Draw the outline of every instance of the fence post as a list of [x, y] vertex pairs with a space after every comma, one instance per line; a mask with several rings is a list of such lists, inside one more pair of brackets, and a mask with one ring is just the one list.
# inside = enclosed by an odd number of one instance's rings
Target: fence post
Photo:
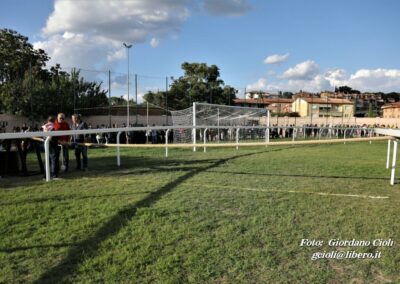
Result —
[[392, 140], [388, 139], [388, 145], [387, 152], [387, 156], [386, 169], [389, 169], [390, 163], [390, 157], [391, 145], [391, 141]]
[[193, 125], [194, 127], [192, 131], [193, 147], [193, 152], [196, 152], [196, 127], [195, 129], [196, 125], [196, 104], [197, 103], [193, 102]]
[[391, 177], [390, 184], [393, 185], [394, 185], [395, 181], [395, 172], [396, 166], [397, 152], [397, 148], [398, 140], [395, 140], [394, 142], [393, 153], [392, 162]]
[[120, 158], [120, 136], [122, 132], [118, 132], [117, 137], [117, 166], [119, 167], [121, 165]]
[[46, 182], [49, 182], [51, 178], [50, 167], [50, 156], [49, 150], [50, 152], [50, 146], [49, 148], [50, 141], [52, 137], [50, 136], [48, 136], [45, 140], [44, 146], [45, 148], [45, 168], [46, 178]]
[[165, 156], [168, 157], [168, 137], [170, 130], [171, 129], [167, 129], [165, 135], [165, 147], [166, 145], [165, 152]]
[[237, 128], [236, 131], [236, 150], [240, 149], [239, 148], [239, 134], [240, 128]]
[[369, 140], [370, 144], [372, 144], [372, 137], [373, 131], [371, 128], [369, 132], [371, 132], [369, 134], [370, 138], [370, 142]]
[[206, 153], [206, 143], [207, 137], [206, 139], [207, 131], [209, 129], [205, 128], [203, 133], [203, 137], [204, 143], [203, 141], [204, 145], [204, 153]]
[[293, 144], [295, 140], [295, 136], [297, 129], [296, 127], [293, 127], [292, 132], [292, 142]]

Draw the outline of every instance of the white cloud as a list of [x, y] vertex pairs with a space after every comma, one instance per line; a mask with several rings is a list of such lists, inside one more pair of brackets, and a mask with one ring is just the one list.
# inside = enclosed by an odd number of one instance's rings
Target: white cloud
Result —
[[276, 54], [269, 56], [264, 59], [264, 63], [267, 64], [275, 64], [285, 62], [288, 58], [289, 57], [289, 53], [287, 53], [283, 55]]
[[382, 92], [400, 91], [400, 69], [384, 69], [380, 68], [378, 69], [361, 69], [357, 71], [351, 75], [348, 81], [348, 85], [354, 89], [366, 91], [384, 91]]
[[203, 6], [204, 8], [209, 14], [217, 16], [240, 16], [244, 14], [249, 11], [251, 7], [247, 0], [204, 0], [203, 2]]
[[223, 0], [219, 1], [201, 0], [102, 0], [91, 1], [87, 0], [82, 1], [74, 0], [55, 0], [53, 12], [49, 15], [45, 26], [42, 30], [43, 39], [34, 43], [35, 47], [44, 48], [51, 58], [50, 64], [60, 63], [65, 66], [73, 66], [97, 68], [104, 69], [113, 67], [113, 62], [126, 58], [121, 43], [126, 42], [136, 44], [147, 42], [153, 47], [157, 47], [162, 39], [168, 37], [176, 38], [179, 34], [182, 26], [190, 16], [190, 10], [196, 7], [203, 6], [207, 12], [217, 15], [240, 15], [249, 9], [248, 0]]
[[158, 0], [147, 1], [143, 0], [128, 1], [112, 0], [80, 1], [70, 0], [55, 0], [54, 9], [47, 21], [46, 25], [43, 29], [43, 40], [34, 43], [35, 48], [42, 48], [51, 56], [50, 66], [58, 62], [63, 66], [77, 66], [85, 68], [110, 68], [111, 63], [126, 58], [126, 52], [122, 47], [122, 41], [136, 44], [149, 41], [152, 47], [156, 47], [159, 43], [161, 38], [178, 34], [182, 25], [189, 16], [189, 9], [193, 4], [193, 0], [172, 0], [168, 1]]
[[264, 78], [260, 78], [258, 81], [252, 84], [247, 85], [246, 89], [249, 91], [256, 91], [265, 90], [267, 87], [267, 80]]
[[47, 40], [35, 42], [33, 47], [43, 49], [50, 55], [51, 59], [48, 65], [53, 65], [57, 63], [60, 63], [62, 67], [71, 67], [92, 68], [97, 65], [99, 61], [105, 61], [107, 55], [112, 53], [112, 46], [106, 45], [99, 42], [96, 37], [92, 37], [81, 34], [65, 33], [62, 35], [54, 35], [47, 39]]
[[257, 90], [263, 90], [272, 93], [276, 93], [279, 91], [286, 91], [297, 92], [301, 90], [311, 92], [318, 92], [324, 90], [332, 90], [332, 86], [330, 85], [329, 81], [325, 79], [322, 75], [318, 75], [310, 80], [288, 80], [273, 82], [266, 84], [266, 80], [264, 78], [260, 78], [256, 83], [248, 85], [251, 86], [257, 86], [257, 82], [264, 82], [264, 84], [260, 85], [263, 88], [254, 88]]
[[121, 47], [121, 48], [114, 50], [110, 51], [107, 56], [107, 60], [109, 63], [126, 58], [126, 49]]
[[344, 69], [336, 68], [322, 73], [316, 74], [312, 77], [308, 76], [290, 77], [293, 78], [302, 78], [300, 79], [287, 79], [283, 76], [277, 78], [279, 79], [268, 84], [266, 78], [260, 78], [257, 82], [248, 85], [248, 88], [253, 88], [257, 90], [264, 90], [270, 92], [286, 91], [297, 92], [301, 90], [312, 92], [318, 92], [328, 90], [333, 91], [335, 87], [347, 85], [362, 92], [400, 92], [400, 69], [385, 69], [381, 68], [377, 69], [362, 69], [358, 70], [353, 74], [347, 75], [347, 73]]
[[318, 73], [319, 69], [318, 65], [313, 61], [311, 60], [307, 60], [307, 61], [300, 63], [284, 72], [282, 76], [282, 78], [288, 79], [291, 80], [310, 80], [314, 78]]
[[168, 1], [158, 0], [146, 1], [142, 0], [130, 1], [108, 0], [85, 1], [65, 0], [56, 0], [54, 6], [54, 10], [48, 19], [45, 27], [43, 30], [44, 34], [48, 36], [64, 32], [75, 33], [90, 33], [95, 36], [102, 37], [110, 41], [125, 42], [143, 42], [149, 34], [161, 34], [163, 35], [178, 31], [181, 25], [189, 17], [189, 10], [188, 8], [189, 0], [176, 0]]
[[155, 38], [152, 38], [150, 42], [150, 45], [154, 48], [158, 46], [160, 42], [159, 39]]
[[348, 77], [347, 73], [344, 69], [336, 68], [335, 69], [331, 69], [327, 71], [324, 75], [325, 78], [329, 81], [332, 86], [339, 86], [346, 85], [345, 81]]

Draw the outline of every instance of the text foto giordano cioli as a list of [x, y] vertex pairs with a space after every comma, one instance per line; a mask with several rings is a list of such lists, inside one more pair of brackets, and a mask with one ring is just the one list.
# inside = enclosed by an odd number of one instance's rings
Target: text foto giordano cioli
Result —
[[366, 247], [370, 246], [379, 247], [389, 247], [393, 246], [395, 242], [391, 239], [384, 239], [362, 240], [358, 240], [354, 239], [348, 240], [335, 239], [331, 239], [326, 242], [324, 240], [310, 239], [302, 239], [300, 242], [300, 246], [305, 247], [320, 247], [326, 244], [331, 247]]

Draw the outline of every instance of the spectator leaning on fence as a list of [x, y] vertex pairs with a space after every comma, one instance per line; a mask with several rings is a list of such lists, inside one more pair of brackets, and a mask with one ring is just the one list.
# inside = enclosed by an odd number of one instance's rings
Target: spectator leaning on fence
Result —
[[[85, 135], [83, 134], [75, 134], [72, 138], [72, 142], [74, 143], [75, 149], [75, 153], [77, 166], [75, 167], [79, 170], [82, 169], [81, 156], [82, 158], [83, 166], [83, 170], [87, 170], [88, 163], [87, 150], [87, 146], [86, 146], [82, 144], [86, 142], [85, 139]], [[75, 113], [72, 117], [72, 123], [73, 121], [72, 128], [74, 130], [83, 130], [88, 129], [88, 127], [86, 123], [81, 121], [81, 116]]]
[[[54, 178], [58, 178], [59, 168], [59, 158], [58, 160], [59, 155], [58, 150], [58, 136], [54, 136], [50, 138], [49, 148], [50, 168], [51, 172], [51, 176], [54, 180]], [[47, 123], [42, 126], [43, 131], [46, 132], [54, 131], [55, 129], [54, 130], [55, 117], [53, 116], [49, 116], [47, 122]]]
[[[62, 170], [67, 171], [68, 171], [69, 167], [69, 145], [70, 137], [68, 136], [59, 136], [58, 139], [58, 144], [62, 146], [63, 161]], [[57, 131], [63, 131], [70, 130], [70, 126], [69, 125], [65, 120], [65, 114], [63, 113], [59, 113], [56, 121], [54, 124], [54, 129]]]

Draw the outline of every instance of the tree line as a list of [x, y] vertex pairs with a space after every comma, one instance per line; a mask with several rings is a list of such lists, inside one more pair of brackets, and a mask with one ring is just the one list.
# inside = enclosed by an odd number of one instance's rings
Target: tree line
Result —
[[28, 38], [11, 29], [0, 29], [0, 112], [25, 116], [35, 119], [41, 119], [51, 114], [62, 111], [68, 114], [72, 114], [76, 106], [88, 105], [93, 106], [108, 106], [107, 91], [102, 90], [101, 83], [87, 81], [81, 76], [79, 71], [73, 70], [70, 72], [63, 71], [59, 63], [46, 69], [46, 65], [50, 58], [44, 50], [40, 49], [34, 49], [31, 43], [28, 42]]

